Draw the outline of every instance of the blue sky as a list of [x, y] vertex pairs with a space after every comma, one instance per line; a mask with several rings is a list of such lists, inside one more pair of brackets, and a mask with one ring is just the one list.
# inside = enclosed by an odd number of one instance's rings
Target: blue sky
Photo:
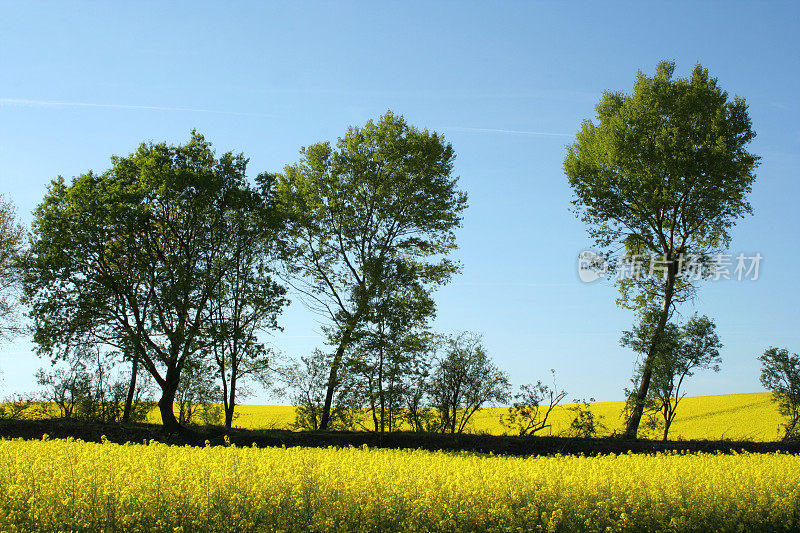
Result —
[[[616, 290], [609, 282], [581, 283], [576, 272], [577, 253], [591, 245], [583, 225], [569, 212], [571, 193], [562, 169], [565, 147], [605, 90], [631, 90], [637, 69], [651, 75], [658, 60], [674, 59], [681, 77], [700, 61], [728, 92], [746, 97], [757, 136], [750, 149], [763, 157], [751, 198], [755, 213], [736, 226], [731, 252], [764, 255], [759, 281], [704, 282], [686, 313], [697, 311], [715, 318], [724, 346], [722, 372], [695, 376], [686, 389], [693, 395], [759, 391], [757, 356], [772, 344], [800, 351], [797, 294], [800, 263], [797, 170], [800, 160], [800, 8], [794, 3], [549, 3], [395, 2], [375, 7], [374, 3], [69, 3], [2, 2], [0, 25], [0, 191], [13, 199], [26, 223], [52, 178], [108, 168], [110, 155], [131, 153], [142, 140], [183, 142], [195, 127], [221, 151], [243, 151], [250, 159], [251, 174], [278, 170], [297, 160], [299, 147], [335, 137], [391, 109], [415, 125], [444, 133], [458, 154], [455, 171], [471, 200], [459, 238], [463, 274], [438, 293], [437, 331], [482, 331], [490, 353], [517, 385], [546, 377], [552, 367], [571, 398], [620, 399], [632, 371], [633, 353], [619, 346], [620, 332], [631, 325], [633, 313], [615, 307]], [[305, 355], [322, 342], [318, 320], [296, 301], [281, 320], [286, 330], [270, 340], [288, 356]], [[0, 346], [0, 366], [5, 378], [0, 394], [33, 389], [35, 368], [48, 363], [34, 356], [25, 339]], [[250, 401], [273, 401], [260, 393]]]

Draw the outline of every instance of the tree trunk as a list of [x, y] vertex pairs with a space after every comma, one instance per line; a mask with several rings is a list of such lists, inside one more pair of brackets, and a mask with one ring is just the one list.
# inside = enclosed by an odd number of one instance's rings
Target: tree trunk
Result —
[[653, 335], [644, 364], [640, 383], [634, 399], [634, 407], [628, 420], [624, 438], [636, 439], [652, 374], [652, 368], [656, 355], [656, 351], [664, 332], [672, 301], [677, 263], [670, 260], [668, 264], [663, 303], [658, 323]]
[[787, 441], [793, 438], [794, 434], [794, 429], [797, 424], [798, 420], [798, 416], [793, 416], [790, 420], [790, 422], [786, 425], [785, 429], [785, 433], [782, 440]]
[[663, 436], [663, 440], [665, 443], [668, 439], [668, 434], [671, 424], [671, 420], [667, 421], [665, 421], [665, 424]]
[[380, 428], [380, 424], [378, 418], [377, 411], [377, 407], [373, 396], [371, 393], [370, 401], [370, 405], [372, 414], [374, 429], [375, 432], [378, 433]]
[[183, 429], [176, 418], [174, 412], [174, 402], [178, 386], [178, 377], [176, 373], [170, 369], [167, 374], [166, 380], [162, 387], [162, 396], [158, 403], [162, 421], [163, 428], [168, 432], [176, 432]]
[[226, 402], [225, 409], [225, 425], [226, 429], [231, 429], [234, 415], [235, 405], [235, 390], [236, 384], [235, 375], [233, 375], [231, 381], [231, 385], [230, 390], [229, 397]]
[[326, 395], [320, 422], [319, 429], [323, 431], [327, 431], [330, 420], [330, 415], [334, 393], [337, 385], [337, 380], [339, 368], [345, 352], [350, 342], [354, 327], [351, 321], [347, 326], [343, 334], [331, 365], [327, 387]]
[[384, 433], [385, 429], [385, 400], [383, 386], [383, 367], [384, 351], [383, 340], [381, 337], [380, 346], [380, 353], [378, 377], [378, 388], [380, 408], [380, 433]]
[[135, 395], [138, 367], [138, 354], [139, 354], [138, 350], [134, 350], [134, 356], [132, 362], [132, 369], [130, 382], [123, 413], [122, 420], [123, 424], [129, 421], [131, 414]]

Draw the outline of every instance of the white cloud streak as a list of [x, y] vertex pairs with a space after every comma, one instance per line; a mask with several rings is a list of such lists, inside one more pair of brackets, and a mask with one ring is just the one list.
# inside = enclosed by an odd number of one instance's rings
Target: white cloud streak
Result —
[[514, 130], [487, 128], [459, 127], [446, 127], [445, 130], [461, 132], [488, 133], [514, 134], [521, 135], [546, 136], [563, 137], [573, 137], [573, 134], [563, 133], [534, 131]]
[[206, 113], [241, 116], [257, 116], [257, 114], [252, 113], [225, 111], [198, 108], [136, 105], [122, 104], [89, 103], [85, 102], [52, 101], [10, 98], [0, 98], [0, 106], [20, 106], [43, 107], [72, 107], [140, 110], [157, 111]]

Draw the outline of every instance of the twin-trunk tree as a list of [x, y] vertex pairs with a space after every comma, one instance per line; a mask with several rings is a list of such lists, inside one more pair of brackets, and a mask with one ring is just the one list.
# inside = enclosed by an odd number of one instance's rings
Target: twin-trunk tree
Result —
[[697, 65], [688, 79], [673, 79], [674, 63], [660, 62], [652, 79], [639, 72], [633, 93], [607, 92], [597, 106], [598, 124], [585, 120], [575, 143], [569, 147], [563, 166], [575, 195], [573, 203], [597, 245], [610, 256], [616, 247], [639, 258], [645, 265], [658, 264], [658, 276], [634, 276], [621, 279], [622, 304], [641, 312], [656, 305], [659, 311], [646, 352], [625, 435], [630, 438], [636, 437], [650, 383], [655, 356], [673, 306], [691, 295], [693, 281], [683, 274], [689, 258], [694, 257], [700, 265], [708, 265], [710, 254], [726, 246], [730, 240], [729, 230], [737, 219], [752, 211], [746, 197], [754, 180], [758, 158], [744, 148], [755, 137], [744, 100], [738, 97], [730, 99], [705, 69]]
[[[671, 426], [675, 419], [678, 406], [685, 395], [682, 388], [687, 379], [693, 376], [696, 371], [709, 369], [719, 371], [721, 360], [720, 351], [722, 345], [716, 332], [716, 326], [712, 320], [705, 316], [694, 315], [683, 324], [677, 324], [669, 319], [660, 338], [651, 367], [651, 382], [645, 404], [645, 409], [650, 415], [650, 425], [656, 427], [659, 423], [663, 423], [663, 441], [667, 440]], [[620, 344], [631, 348], [638, 354], [646, 354], [649, 349], [656, 323], [659, 319], [659, 311], [655, 309], [644, 313], [641, 320], [632, 330], [623, 332]], [[642, 374], [642, 365], [637, 365], [632, 382], [637, 386]], [[635, 406], [635, 397], [631, 398], [631, 393], [636, 393], [637, 387], [628, 393]]]
[[328, 429], [334, 396], [345, 356], [365, 332], [391, 315], [400, 316], [402, 307], [415, 308], [416, 302], [397, 299], [388, 307], [382, 297], [392, 294], [387, 288], [395, 284], [418, 287], [424, 295], [446, 282], [458, 267], [445, 258], [455, 247], [454, 231], [460, 224], [462, 211], [466, 208], [466, 194], [457, 189], [457, 179], [451, 175], [455, 155], [450, 144], [440, 135], [409, 126], [403, 118], [388, 112], [378, 121], [351, 128], [333, 147], [328, 143], [318, 143], [302, 150], [300, 163], [287, 167], [277, 186], [277, 196], [287, 219], [291, 260], [289, 266], [295, 288], [303, 294], [309, 306], [329, 319], [328, 336], [334, 350], [329, 369], [324, 401], [318, 428]]
[[[164, 426], [169, 430], [179, 427], [172, 407], [183, 369], [212, 352], [218, 356], [221, 334], [230, 342], [253, 346], [252, 323], [242, 316], [263, 299], [271, 300], [258, 318], [269, 327], [282, 304], [282, 290], [269, 280], [266, 260], [242, 255], [265, 252], [272, 234], [259, 219], [269, 220], [269, 204], [264, 194], [248, 185], [245, 175], [247, 160], [240, 154], [225, 153], [218, 160], [203, 137], [195, 132], [187, 145], [143, 144], [129, 157], [112, 157], [112, 168], [100, 175], [90, 172], [75, 178], [68, 184], [61, 178], [54, 180], [35, 214], [30, 254], [27, 259], [25, 293], [34, 327], [34, 339], [43, 354], [67, 356], [71, 347], [88, 339], [116, 347], [134, 362], [134, 376], [138, 363], [151, 374], [163, 393], [158, 403]], [[242, 295], [241, 284], [260, 284], [261, 293]], [[223, 374], [231, 369], [231, 348], [225, 343], [225, 364], [220, 363]], [[242, 303], [242, 298], [256, 299]]]

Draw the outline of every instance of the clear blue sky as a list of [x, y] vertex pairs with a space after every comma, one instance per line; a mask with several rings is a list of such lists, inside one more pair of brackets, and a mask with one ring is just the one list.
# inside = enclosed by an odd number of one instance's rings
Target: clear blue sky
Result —
[[[760, 280], [705, 282], [688, 312], [699, 311], [716, 319], [724, 346], [722, 372], [694, 377], [687, 390], [693, 395], [759, 391], [757, 356], [771, 344], [800, 351], [798, 289], [800, 262], [797, 170], [800, 165], [800, 10], [797, 3], [735, 3], [702, 3], [510, 3], [433, 2], [359, 3], [240, 3], [3, 2], [0, 20], [0, 191], [12, 197], [26, 223], [52, 177], [106, 169], [111, 155], [131, 153], [142, 140], [182, 142], [195, 127], [221, 151], [241, 151], [250, 157], [250, 173], [279, 170], [296, 160], [300, 146], [334, 138], [391, 108], [415, 125], [445, 133], [458, 154], [455, 170], [471, 201], [459, 239], [463, 274], [438, 293], [437, 329], [446, 333], [465, 329], [483, 332], [490, 353], [518, 384], [546, 377], [551, 366], [572, 397], [620, 400], [632, 370], [633, 354], [618, 345], [619, 333], [631, 325], [632, 313], [615, 307], [616, 290], [608, 283], [582, 284], [576, 273], [577, 254], [590, 244], [583, 226], [569, 211], [570, 191], [561, 167], [566, 147], [605, 89], [630, 91], [637, 69], [652, 74], [659, 59], [673, 59], [683, 77], [699, 60], [729, 93], [746, 97], [758, 136], [751, 149], [763, 157], [751, 198], [756, 213], [738, 224], [730, 251], [763, 254]], [[289, 356], [303, 355], [322, 344], [318, 321], [296, 302], [281, 320], [286, 330], [271, 341]], [[33, 371], [42, 365], [25, 339], [0, 347], [0, 364], [5, 380], [1, 394], [34, 388]], [[250, 401], [270, 401], [262, 394]]]

